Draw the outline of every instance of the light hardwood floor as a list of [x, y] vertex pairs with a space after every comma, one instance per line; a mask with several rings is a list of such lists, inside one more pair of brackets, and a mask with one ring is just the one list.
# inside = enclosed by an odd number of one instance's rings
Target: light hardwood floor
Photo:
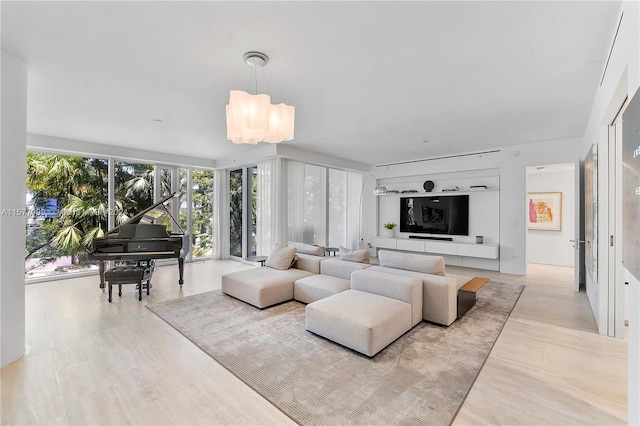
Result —
[[[249, 267], [233, 261], [209, 261], [186, 265], [183, 291], [177, 286], [177, 266], [160, 267], [155, 271], [151, 294], [138, 301], [134, 285], [124, 285], [123, 297], [108, 303], [106, 295], [98, 289], [96, 276], [28, 285], [26, 290], [27, 338], [28, 348], [26, 356], [0, 370], [1, 404], [1, 424], [293, 424], [290, 419], [224, 369], [189, 341], [145, 308], [147, 304], [220, 288], [220, 274]], [[626, 342], [597, 335], [585, 294], [572, 292], [571, 269], [530, 264], [529, 274], [523, 277], [450, 267], [451, 272], [489, 277], [495, 281], [516, 281], [527, 286], [453, 424], [623, 424], [626, 420]]]

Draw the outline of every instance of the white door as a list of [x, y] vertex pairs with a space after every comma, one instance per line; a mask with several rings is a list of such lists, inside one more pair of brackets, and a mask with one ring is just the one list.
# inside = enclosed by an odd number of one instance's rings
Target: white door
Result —
[[575, 253], [574, 254], [574, 291], [577, 292], [580, 290], [580, 285], [581, 281], [584, 276], [584, 251], [585, 247], [584, 242], [584, 236], [581, 236], [581, 226], [582, 222], [581, 205], [582, 194], [583, 188], [580, 183], [580, 161], [578, 157], [575, 164], [575, 208], [574, 239], [570, 241], [574, 244]]
[[624, 268], [622, 262], [622, 196], [621, 192], [622, 184], [622, 114], [626, 106], [625, 102], [609, 128], [609, 197], [608, 201], [609, 215], [609, 240], [607, 241], [609, 257], [608, 292], [609, 307], [608, 324], [608, 335], [618, 338], [624, 338], [625, 332], [625, 281]]

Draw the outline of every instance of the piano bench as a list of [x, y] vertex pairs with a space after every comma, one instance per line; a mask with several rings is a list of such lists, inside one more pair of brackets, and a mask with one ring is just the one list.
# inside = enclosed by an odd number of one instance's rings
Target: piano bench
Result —
[[108, 269], [104, 274], [105, 279], [108, 283], [109, 298], [108, 299], [111, 304], [112, 300], [112, 285], [117, 283], [120, 297], [122, 294], [122, 284], [138, 284], [139, 300], [142, 301], [142, 296], [143, 282], [146, 282], [146, 290], [148, 296], [151, 285], [151, 278], [154, 270], [154, 266], [125, 265], [127, 266], [120, 266]]

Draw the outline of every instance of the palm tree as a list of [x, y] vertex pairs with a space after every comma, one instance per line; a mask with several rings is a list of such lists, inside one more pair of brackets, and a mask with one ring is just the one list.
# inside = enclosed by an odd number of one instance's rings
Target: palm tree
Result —
[[[81, 256], [88, 251], [96, 239], [103, 236], [107, 227], [108, 213], [106, 185], [108, 169], [106, 160], [40, 153], [27, 153], [27, 187], [36, 207], [43, 207], [48, 200], [55, 199], [57, 206], [63, 206], [55, 217], [39, 218], [40, 226], [32, 229], [27, 228], [27, 248], [25, 260], [37, 255], [48, 259], [54, 259], [61, 256]], [[147, 165], [120, 163], [121, 166], [116, 174], [116, 193], [125, 195], [115, 202], [116, 223], [120, 224], [153, 202], [153, 166]]]

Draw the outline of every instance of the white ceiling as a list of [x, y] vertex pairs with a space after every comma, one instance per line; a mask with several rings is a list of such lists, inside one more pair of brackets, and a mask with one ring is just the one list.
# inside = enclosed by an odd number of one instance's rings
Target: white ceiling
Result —
[[2, 49], [26, 62], [29, 68], [28, 132], [214, 159], [218, 159], [252, 149], [226, 141], [225, 107], [230, 89], [249, 90], [249, 69], [242, 59], [243, 52], [256, 49], [271, 56], [265, 71], [273, 104], [282, 102], [296, 106], [295, 139], [287, 144], [366, 163], [377, 164], [539, 141], [582, 136], [607, 57], [620, 5], [620, 1], [446, 2], [1, 2]]

